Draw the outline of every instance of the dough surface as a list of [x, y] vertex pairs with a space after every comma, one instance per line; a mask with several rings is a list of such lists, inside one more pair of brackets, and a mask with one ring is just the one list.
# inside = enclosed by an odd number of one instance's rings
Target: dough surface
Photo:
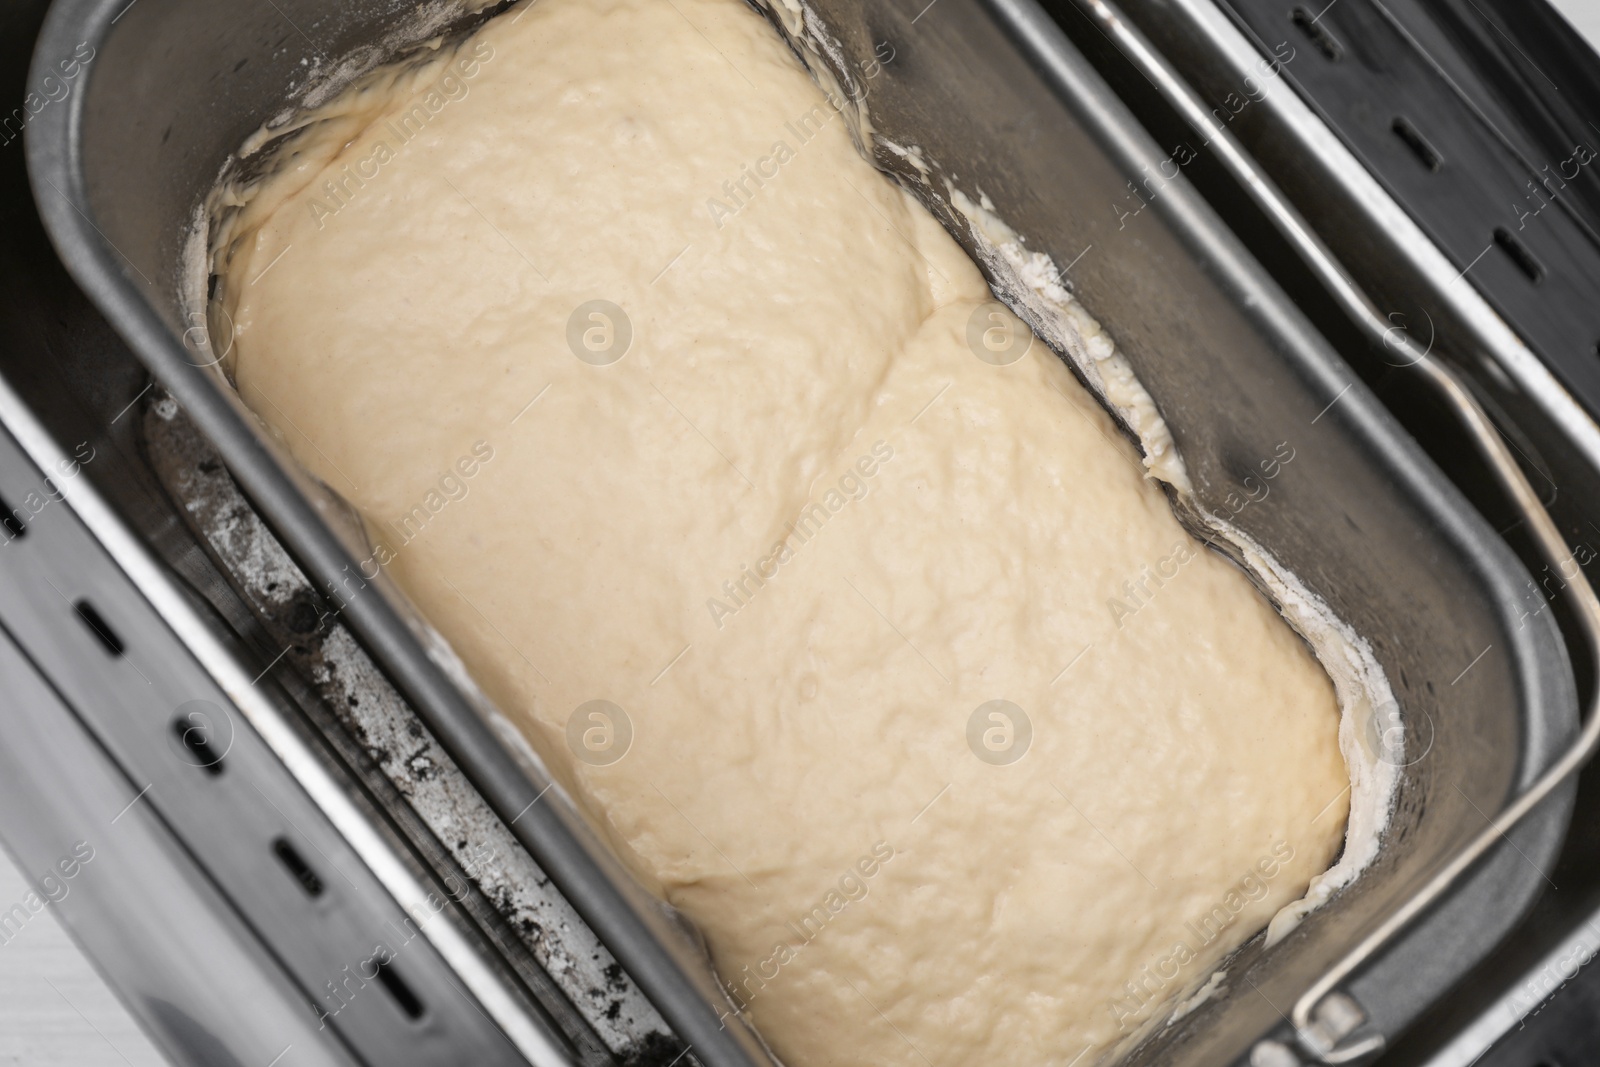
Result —
[[1235, 567], [1184, 533], [1130, 445], [1055, 354], [1035, 340], [1015, 362], [977, 358], [982, 338], [1024, 345], [1027, 329], [995, 303], [978, 270], [924, 208], [859, 156], [840, 118], [769, 25], [737, 0], [543, 0], [496, 17], [461, 46], [365, 78], [317, 111], [280, 169], [242, 194], [221, 257], [238, 391], [306, 467], [361, 510], [380, 560], [592, 814], [639, 875], [701, 927], [736, 1005], [792, 1067], [1092, 1063], [1184, 995], [1329, 865], [1341, 845], [1348, 783], [1332, 686], [1303, 644]]

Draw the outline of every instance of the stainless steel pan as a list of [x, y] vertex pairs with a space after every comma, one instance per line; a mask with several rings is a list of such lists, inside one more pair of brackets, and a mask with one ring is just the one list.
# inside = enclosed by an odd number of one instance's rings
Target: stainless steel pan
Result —
[[[823, 64], [848, 91], [875, 56], [894, 55], [870, 83], [868, 106], [875, 129], [991, 197], [999, 214], [1069, 270], [1078, 297], [1105, 325], [1159, 405], [1188, 464], [1200, 508], [1230, 516], [1374, 645], [1412, 731], [1394, 819], [1380, 856], [1364, 876], [1270, 952], [1251, 942], [1230, 966], [1226, 990], [1145, 1045], [1140, 1062], [1217, 1063], [1240, 1059], [1349, 947], [1394, 914], [1576, 735], [1575, 692], [1565, 652], [1549, 613], [1526, 613], [1527, 573], [1189, 187], [1175, 146], [1157, 146], [1032, 0], [936, 0], [936, 4], [821, 0], [810, 9], [837, 50]], [[350, 583], [359, 553], [335, 499], [296, 470], [198, 356], [184, 294], [184, 242], [199, 203], [243, 138], [304, 93], [307, 64], [390, 46], [411, 5], [389, 0], [332, 5], [309, 0], [243, 7], [183, 0], [88, 0], [53, 8], [35, 54], [36, 84], [85, 46], [94, 51], [67, 91], [27, 120], [29, 165], [42, 215], [68, 267], [145, 364], [212, 440], [253, 502], [320, 587], [343, 591], [344, 618], [507, 824], [593, 926], [703, 1062], [717, 1066], [771, 1062], [752, 1034], [719, 1018], [726, 1010], [695, 941], [623, 872], [558, 790], [534, 804], [549, 782], [497, 714], [435, 662], [403, 602], [380, 583]], [[1375, 1031], [1397, 1033], [1505, 932], [1537, 893], [1570, 811], [1570, 785], [1536, 810], [1432, 912], [1363, 971], [1351, 987]], [[1265, 500], [1238, 511], [1247, 476], [1284, 440], [1297, 450]], [[937, 194], [914, 184], [957, 235], [967, 231]], [[881, 149], [876, 161], [913, 182], [903, 158]]]

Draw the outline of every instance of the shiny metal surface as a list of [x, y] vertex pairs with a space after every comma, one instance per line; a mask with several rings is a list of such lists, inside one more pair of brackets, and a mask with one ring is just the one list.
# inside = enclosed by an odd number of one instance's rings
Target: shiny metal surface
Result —
[[[105, 504], [81, 472], [93, 452], [64, 452], [9, 387], [1, 381], [0, 499], [42, 502], [0, 550], [0, 579], [6, 600], [0, 618], [26, 660], [78, 714], [123, 773], [141, 779], [123, 803], [157, 812], [218, 888], [298, 983], [298, 995], [282, 996], [330, 1042], [336, 1036], [387, 1062], [450, 1062], [467, 1053], [477, 1062], [561, 1066], [572, 1061], [557, 1032], [489, 965], [445, 909], [453, 907], [447, 889], [421, 880], [347, 782], [339, 782], [289, 719], [264, 670], [248, 671], [214, 625]], [[163, 1035], [201, 1063], [203, 1049], [181, 1028]], [[159, 1029], [166, 1006], [156, 1005], [143, 1015]], [[129, 892], [128, 907], [152, 903]], [[173, 876], [152, 861], [151, 877]], [[27, 698], [10, 707], [26, 715]]]
[[[829, 39], [804, 53], [849, 91], [860, 89], [882, 136], [922, 148], [937, 177], [929, 186], [892, 151], [876, 153], [959, 236], [967, 233], [937, 178], [990, 194], [1000, 215], [1063, 265], [1080, 298], [1105, 324], [1168, 418], [1198, 492], [1179, 509], [1201, 531], [1207, 513], [1229, 515], [1372, 642], [1410, 722], [1433, 727], [1426, 753], [1405, 768], [1393, 834], [1373, 870], [1270, 953], [1251, 943], [1230, 964], [1231, 988], [1161, 1034], [1135, 1058], [1157, 1063], [1232, 1063], [1281, 1022], [1260, 988], [1286, 1003], [1307, 990], [1363, 931], [1395, 908], [1480, 829], [1481, 816], [1534, 782], [1575, 733], [1572, 675], [1550, 615], [1518, 615], [1526, 573], [1189, 186], [1171, 162], [1042, 11], [1027, 0], [943, 0], [919, 14], [881, 4], [825, 0], [813, 8]], [[29, 128], [29, 152], [41, 209], [68, 266], [144, 361], [217, 445], [250, 497], [317, 583], [335, 587], [357, 559], [329, 522], [339, 503], [298, 475], [183, 346], [182, 236], [196, 204], [243, 135], [303, 90], [300, 63], [381, 39], [398, 5], [283, 3], [282, 16], [316, 35], [303, 41], [263, 10], [247, 17], [185, 0], [143, 0], [133, 8], [98, 2], [55, 11], [39, 50], [47, 58], [91, 39], [100, 52], [88, 87]], [[348, 621], [488, 799], [707, 1064], [770, 1063], [743, 1028], [722, 1022], [717, 991], [695, 947], [594, 842], [558, 789], [535, 806], [549, 780], [493, 713], [436, 665], [398, 600], [376, 587], [347, 603]], [[1535, 814], [1384, 965], [1387, 999], [1373, 1014], [1383, 1028], [1400, 1027], [1503, 933], [1540, 887], [1537, 866], [1560, 842], [1571, 790]], [[1234, 508], [1257, 459], [1292, 440], [1299, 457], [1257, 506]], [[858, 74], [885, 43], [895, 57], [865, 86]], [[152, 63], [176, 50], [186, 63]]]
[[[1455, 411], [1535, 537], [1548, 565], [1560, 569], [1572, 553], [1502, 436], [1458, 376], [1381, 313], [1292, 206], [1194, 92], [1109, 0], [1078, 0], [1090, 16], [1187, 119], [1299, 253], [1377, 351], [1427, 382]], [[1600, 693], [1590, 693], [1585, 727], [1566, 752], [1538, 779], [1495, 814], [1486, 826], [1405, 902], [1362, 939], [1296, 1000], [1290, 1016], [1302, 1047], [1323, 1063], [1349, 1063], [1382, 1051], [1387, 1041], [1380, 1032], [1350, 1037], [1350, 1031], [1330, 1033], [1318, 1025], [1318, 1011], [1328, 997], [1358, 969], [1370, 962], [1413, 922], [1441, 899], [1470, 868], [1504, 840], [1507, 833], [1600, 751]], [[1600, 660], [1600, 602], [1580, 569], [1562, 591], [1571, 602], [1591, 658]]]
[[[87, 1067], [171, 1067], [81, 949], [50, 906], [44, 908], [21, 931], [10, 935], [0, 955], [0, 1062]], [[17, 867], [0, 840], [0, 901], [23, 901], [35, 888], [35, 877]]]
[[[1473, 285], [1470, 272], [1451, 261], [1290, 85], [1280, 85], [1251, 102], [1228, 127], [1234, 138], [1326, 244], [1332, 256], [1358, 277], [1361, 289], [1391, 324], [1391, 337], [1406, 333], [1444, 354], [1469, 374], [1474, 390], [1504, 416], [1545, 505], [1553, 511], [1569, 541], [1581, 540], [1596, 514], [1590, 502], [1600, 499], [1600, 424], [1578, 403], [1547, 366], [1490, 306]], [[1216, 0], [1122, 0], [1121, 9], [1188, 83], [1206, 99], [1219, 99], [1257, 75], [1269, 46], [1246, 35]], [[1284, 39], [1309, 47], [1286, 22]]]
[[[225, 899], [218, 893], [150, 804], [128, 805], [139, 789], [108, 756], [6, 634], [0, 634], [0, 670], [9, 691], [0, 704], [0, 725], [7, 741], [0, 749], [0, 818], [8, 847], [34, 879], [52, 871], [67, 893], [49, 908], [81, 940], [93, 946], [97, 964], [175, 1063], [209, 1067], [221, 1064], [265, 1064], [291, 1046], [304, 1067], [355, 1067], [357, 1062], [330, 1032], [319, 1032], [308, 1003]], [[59, 865], [81, 841], [93, 856], [70, 880], [62, 879]]]

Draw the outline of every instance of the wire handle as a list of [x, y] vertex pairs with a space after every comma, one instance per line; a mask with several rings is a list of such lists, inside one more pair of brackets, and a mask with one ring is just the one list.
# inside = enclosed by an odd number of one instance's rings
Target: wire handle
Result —
[[[1557, 570], [1567, 558], [1567, 545], [1487, 414], [1458, 376], [1385, 318], [1288, 200], [1225, 126], [1220, 125], [1184, 80], [1110, 0], [1074, 0], [1083, 11], [1194, 128], [1205, 133], [1219, 159], [1375, 348], [1396, 355], [1452, 408], [1532, 532], [1541, 555]], [[1359, 1008], [1336, 989], [1434, 904], [1532, 810], [1600, 750], [1600, 693], [1591, 693], [1583, 728], [1568, 750], [1382, 923], [1347, 952], [1298, 998], [1290, 1014], [1297, 1041], [1305, 1051], [1326, 1065], [1350, 1063], [1383, 1050], [1386, 1038], [1376, 1033], [1347, 1045], [1341, 1042], [1360, 1026]], [[1565, 587], [1590, 655], [1600, 663], [1600, 601], [1581, 570]]]

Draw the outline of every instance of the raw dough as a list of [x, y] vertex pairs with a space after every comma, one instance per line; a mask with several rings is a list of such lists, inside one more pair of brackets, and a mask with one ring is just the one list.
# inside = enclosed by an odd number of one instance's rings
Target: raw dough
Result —
[[1331, 685], [1305, 647], [1236, 569], [1183, 532], [1132, 448], [1054, 354], [993, 300], [979, 272], [925, 209], [864, 162], [840, 118], [767, 23], [738, 0], [544, 0], [497, 17], [467, 42], [367, 77], [304, 120], [292, 155], [264, 181], [233, 190], [218, 252], [238, 390], [305, 466], [359, 507], [387, 569], [578, 794], [641, 877], [702, 927], [733, 998], [787, 1064], [1088, 1064], [1203, 984], [1221, 959], [1303, 891], [1339, 850], [1348, 788]]

